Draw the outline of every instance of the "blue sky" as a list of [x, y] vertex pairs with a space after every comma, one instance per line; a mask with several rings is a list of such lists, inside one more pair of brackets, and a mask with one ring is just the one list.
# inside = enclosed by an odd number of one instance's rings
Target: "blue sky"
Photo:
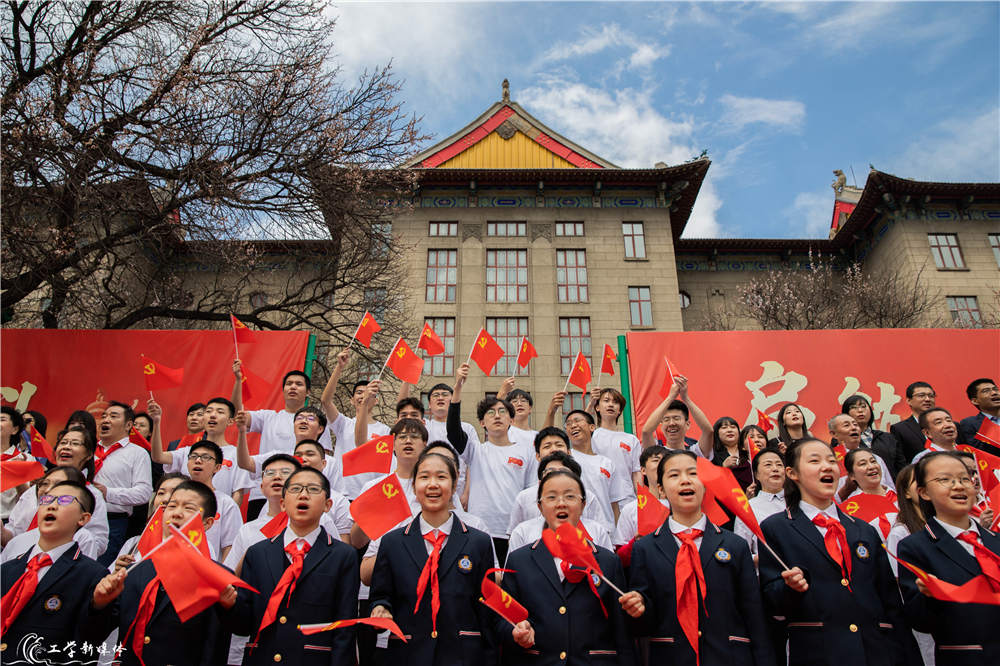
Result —
[[404, 83], [402, 96], [409, 111], [422, 117], [422, 130], [438, 141], [463, 127], [499, 98], [502, 78], [511, 80], [511, 98], [556, 131], [622, 167], [650, 167], [656, 162], [680, 163], [707, 149], [713, 162], [684, 236], [825, 237], [832, 210], [832, 170], [839, 168], [862, 187], [870, 164], [883, 171], [918, 180], [1000, 181], [1000, 2], [734, 3], [339, 3], [333, 41], [345, 79], [390, 60]]

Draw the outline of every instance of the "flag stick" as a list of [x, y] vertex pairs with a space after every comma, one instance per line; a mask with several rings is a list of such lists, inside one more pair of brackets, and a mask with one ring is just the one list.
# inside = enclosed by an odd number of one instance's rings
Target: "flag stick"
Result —
[[476, 341], [477, 341], [479, 336], [478, 337], [478, 333], [475, 339], [474, 337], [474, 340], [470, 348], [470, 350], [466, 363], [467, 365], [471, 363], [471, 357], [473, 352], [474, 352]]
[[152, 391], [150, 389], [149, 393], [150, 397], [150, 400], [155, 400], [154, 396]]
[[603, 372], [603, 358], [602, 361], [602, 365], [599, 371], [598, 381], [597, 384], [597, 388], [599, 389], [601, 385], [601, 383]]
[[[482, 597], [479, 597], [478, 601], [482, 603], [492, 610], [494, 610], [488, 606], [485, 601]], [[517, 625], [515, 624], [505, 617], [502, 619], [505, 619], [511, 626], [516, 628]]]
[[758, 542], [764, 545], [771, 554], [783, 568], [783, 569], [787, 571], [791, 569], [788, 566], [766, 542], [758, 537]]
[[[601, 573], [598, 574], [600, 578], [621, 596], [625, 596], [625, 593]], [[593, 573], [597, 573], [596, 571]]]
[[233, 326], [232, 329], [234, 341], [235, 352], [236, 360], [239, 360], [238, 342], [237, 337], [235, 326]]
[[566, 382], [564, 386], [563, 393], [564, 393], [568, 390], [569, 380], [570, 377], [568, 375], [567, 378]]
[[[360, 331], [361, 325], [361, 321], [359, 321], [359, 323], [348, 347], [347, 350], [350, 351], [357, 336], [357, 335]], [[364, 320], [364, 316], [363, 315], [362, 321]]]

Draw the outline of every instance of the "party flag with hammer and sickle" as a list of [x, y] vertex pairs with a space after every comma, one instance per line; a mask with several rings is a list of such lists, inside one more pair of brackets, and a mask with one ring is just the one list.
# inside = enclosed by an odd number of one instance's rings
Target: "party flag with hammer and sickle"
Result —
[[184, 369], [180, 368], [175, 369], [168, 367], [153, 360], [141, 354], [141, 366], [145, 381], [147, 391], [151, 391], [176, 387], [180, 386], [183, 381]]
[[485, 329], [481, 328], [477, 336], [470, 354], [470, 360], [476, 363], [481, 370], [487, 375], [490, 375], [497, 363], [504, 356], [505, 351]]
[[370, 539], [376, 539], [413, 514], [397, 474], [391, 474], [377, 482], [358, 496], [350, 506], [350, 512], [358, 526]]
[[387, 474], [391, 469], [393, 452], [394, 436], [390, 434], [376, 437], [350, 451], [343, 454], [342, 461], [342, 472], [344, 477], [365, 473], [374, 473]]

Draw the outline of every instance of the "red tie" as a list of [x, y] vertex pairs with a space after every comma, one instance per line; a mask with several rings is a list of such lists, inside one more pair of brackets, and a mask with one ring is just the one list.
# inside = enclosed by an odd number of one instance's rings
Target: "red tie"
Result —
[[101, 469], [106, 458], [115, 451], [122, 448], [121, 443], [117, 443], [106, 449], [100, 446], [95, 450], [94, 459], [95, 479], [97, 474]]
[[438, 569], [442, 544], [448, 535], [438, 530], [422, 535], [426, 541], [432, 544], [432, 550], [419, 577], [416, 590], [417, 600], [414, 613], [418, 611], [423, 595], [429, 582], [431, 587], [432, 595], [431, 599], [432, 629], [436, 637], [436, 619], [440, 606], [440, 593], [438, 575]]
[[33, 596], [38, 584], [38, 573], [41, 568], [52, 565], [52, 558], [47, 553], [40, 553], [28, 561], [25, 572], [19, 578], [5, 595], [0, 599], [0, 636], [4, 635]]
[[297, 580], [303, 569], [304, 558], [310, 547], [307, 542], [302, 541], [300, 550], [297, 544], [301, 540], [297, 539], [283, 549], [291, 557], [291, 563], [284, 571], [270, 597], [263, 616], [261, 625], [254, 640], [255, 644], [263, 630], [275, 621], [278, 609], [287, 592], [289, 600], [294, 591]]
[[700, 590], [701, 599], [705, 600], [706, 584], [698, 550], [694, 541], [703, 535], [703, 530], [690, 529], [683, 532], [673, 534], [682, 542], [679, 550], [675, 570], [676, 600], [678, 620], [696, 656], [696, 664], [700, 662], [698, 629], [699, 619], [699, 606], [698, 595]]
[[600, 594], [597, 589], [592, 577], [590, 574], [595, 573], [591, 570], [574, 567], [565, 560], [560, 560], [560, 568], [567, 582], [574, 584], [586, 580], [592, 592], [597, 599], [606, 618], [609, 616]]
[[1000, 556], [994, 553], [981, 544], [978, 534], [972, 531], [967, 531], [958, 535], [958, 539], [973, 546], [975, 558], [981, 569], [983, 574], [989, 581], [991, 588], [996, 592], [1000, 592]]
[[155, 609], [156, 600], [160, 584], [159, 576], [154, 576], [144, 589], [140, 597], [135, 617], [122, 640], [123, 644], [128, 634], [132, 632], [132, 650], [143, 666], [145, 666], [142, 656], [146, 627]]
[[839, 566], [844, 579], [850, 581], [852, 564], [846, 537], [846, 532], [842, 524], [838, 521], [821, 512], [812, 521], [816, 526], [827, 529], [824, 536], [824, 544], [829, 555]]

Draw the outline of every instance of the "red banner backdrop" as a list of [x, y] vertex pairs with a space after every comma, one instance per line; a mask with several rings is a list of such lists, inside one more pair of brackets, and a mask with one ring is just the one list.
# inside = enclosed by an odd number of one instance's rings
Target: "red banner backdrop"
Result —
[[[115, 400], [135, 405], [135, 411], [144, 411], [150, 394], [146, 391], [140, 353], [170, 368], [185, 368], [181, 387], [153, 391], [164, 412], [163, 435], [167, 442], [186, 434], [185, 417], [188, 405], [218, 396], [231, 398], [234, 380], [231, 367], [234, 356], [234, 339], [231, 331], [147, 330], [45, 330], [4, 329], [0, 354], [2, 387], [0, 394], [3, 404], [11, 404], [21, 411], [32, 409], [40, 411], [48, 419], [47, 439], [52, 442], [72, 412], [78, 409], [89, 411], [99, 418], [104, 401]], [[267, 382], [270, 388], [267, 395], [253, 398], [247, 408], [283, 409], [280, 380], [286, 371], [303, 367], [309, 336], [308, 332], [257, 332], [255, 344], [240, 344], [240, 356], [245, 365]], [[229, 438], [235, 445], [235, 429]]]
[[905, 397], [906, 385], [921, 380], [931, 383], [937, 394], [937, 404], [951, 410], [956, 421], [974, 412], [964, 392], [968, 382], [979, 377], [997, 378], [1000, 373], [1000, 330], [907, 329], [877, 330], [645, 332], [627, 333], [631, 392], [637, 433], [663, 397], [659, 394], [667, 372], [664, 357], [668, 357], [676, 372], [689, 378], [690, 397], [712, 421], [722, 416], [731, 416], [744, 425], [757, 423], [757, 408], [776, 419], [777, 410], [786, 402], [795, 402], [803, 406], [807, 421], [816, 436], [827, 437], [826, 420], [840, 412], [841, 401], [856, 392], [868, 396], [874, 408], [876, 428], [888, 430], [890, 424], [911, 416]]

